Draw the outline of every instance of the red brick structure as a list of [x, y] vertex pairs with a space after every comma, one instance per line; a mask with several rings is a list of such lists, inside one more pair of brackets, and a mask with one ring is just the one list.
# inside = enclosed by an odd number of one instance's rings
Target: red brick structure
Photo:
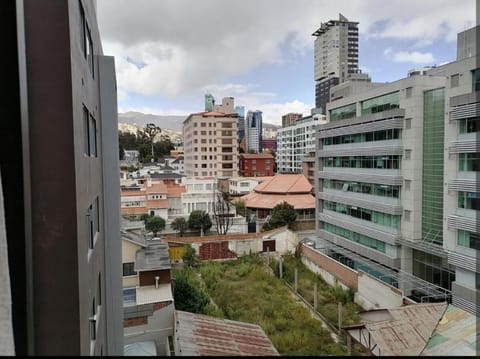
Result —
[[269, 154], [239, 154], [239, 175], [244, 177], [265, 176], [274, 176], [274, 163], [275, 161], [273, 155]]
[[217, 243], [211, 242], [202, 244], [199, 249], [199, 256], [201, 260], [222, 259], [237, 258], [237, 254], [233, 252], [228, 249], [228, 241], [224, 241]]

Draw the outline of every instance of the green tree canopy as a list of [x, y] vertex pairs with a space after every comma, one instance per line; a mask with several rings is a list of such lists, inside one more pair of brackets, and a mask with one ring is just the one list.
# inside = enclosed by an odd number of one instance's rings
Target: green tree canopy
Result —
[[201, 314], [205, 314], [206, 308], [210, 301], [209, 296], [195, 285], [189, 275], [189, 271], [182, 270], [175, 273], [175, 277], [173, 294], [174, 296], [175, 309], [178, 310]]
[[184, 233], [188, 228], [188, 224], [186, 219], [182, 217], [180, 217], [174, 219], [171, 224], [171, 228], [176, 231], [179, 231], [180, 235], [180, 237], [182, 237]]
[[297, 214], [293, 206], [289, 204], [285, 201], [281, 202], [273, 208], [270, 220], [263, 226], [263, 230], [269, 230], [280, 227], [286, 225], [290, 226], [297, 218]]
[[195, 249], [193, 248], [191, 244], [187, 243], [185, 247], [185, 251], [183, 256], [182, 259], [184, 263], [185, 264], [190, 267], [195, 267], [199, 265], [200, 264], [200, 260], [196, 253]]
[[145, 221], [145, 228], [148, 230], [153, 232], [154, 237], [156, 237], [157, 233], [164, 229], [166, 224], [166, 221], [162, 218], [158, 216], [151, 216], [153, 217], [148, 217]]
[[203, 210], [193, 210], [190, 214], [189, 218], [188, 219], [188, 226], [191, 230], [195, 230], [196, 231], [200, 230], [201, 234], [206, 233], [212, 226], [212, 222], [210, 217], [208, 213]]

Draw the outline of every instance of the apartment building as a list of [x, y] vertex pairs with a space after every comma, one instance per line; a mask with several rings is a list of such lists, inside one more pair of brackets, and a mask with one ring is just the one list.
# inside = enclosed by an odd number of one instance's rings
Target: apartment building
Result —
[[257, 153], [259, 154], [239, 154], [239, 172], [240, 176], [248, 177], [259, 176], [274, 176], [274, 166], [275, 158], [270, 154]]
[[292, 126], [295, 125], [297, 120], [303, 117], [304, 116], [300, 113], [289, 113], [282, 116], [282, 127]]
[[2, 67], [8, 70], [2, 82], [9, 92], [1, 106], [8, 121], [1, 121], [0, 147], [7, 155], [0, 160], [10, 272], [15, 355], [79, 356], [84, 355], [123, 355], [121, 285], [121, 266], [119, 184], [118, 135], [115, 66], [113, 57], [103, 55], [96, 17], [95, 1], [86, 0], [72, 1], [7, 0], [1, 2], [0, 9], [4, 19], [1, 26], [6, 39]]
[[233, 109], [233, 98], [229, 97], [223, 99], [222, 105], [214, 105], [214, 111], [202, 112], [189, 115], [183, 123], [184, 153], [184, 172], [187, 177], [208, 176], [212, 176], [220, 179], [225, 178], [234, 177], [238, 174], [237, 120], [238, 115]]
[[365, 81], [370, 81], [369, 77], [365, 74], [361, 74], [358, 63], [359, 48], [358, 31], [358, 22], [350, 21], [343, 15], [339, 13], [339, 19], [325, 22], [311, 35], [315, 36], [314, 45], [314, 79], [316, 83], [315, 88], [315, 106], [322, 110], [322, 114], [326, 114], [326, 105], [330, 100], [330, 88], [348, 80]]
[[[480, 194], [476, 180], [479, 169], [479, 150], [476, 139], [478, 132], [480, 73], [472, 45], [469, 57], [458, 57], [456, 61], [428, 70], [426, 75], [412, 76], [334, 101], [327, 105], [329, 123], [317, 127], [316, 181], [317, 187], [317, 235], [328, 243], [329, 255], [349, 266], [367, 270], [405, 291], [405, 296], [414, 293], [422, 301], [449, 299], [455, 305], [475, 314], [478, 295], [479, 271], [475, 249], [479, 244], [479, 230], [476, 224]], [[421, 279], [425, 288], [414, 288], [396, 277], [394, 272]], [[471, 38], [478, 27], [458, 35], [459, 39]], [[394, 269], [392, 276], [385, 276], [381, 268]], [[369, 260], [366, 266], [361, 258]]]
[[317, 126], [321, 123], [325, 122], [325, 116], [317, 114], [315, 115], [306, 116], [296, 120], [295, 124], [290, 126], [284, 127], [277, 130], [277, 151], [276, 155], [277, 171], [279, 173], [302, 173], [302, 159], [310, 152], [315, 151], [315, 131]]

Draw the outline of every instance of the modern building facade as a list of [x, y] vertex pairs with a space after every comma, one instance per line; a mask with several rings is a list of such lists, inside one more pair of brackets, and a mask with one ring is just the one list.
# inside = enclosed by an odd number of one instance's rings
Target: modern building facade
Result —
[[237, 114], [233, 109], [233, 98], [224, 98], [222, 105], [215, 105], [215, 111], [197, 113], [189, 115], [183, 124], [184, 152], [184, 169], [186, 177], [207, 176], [212, 176], [218, 178], [225, 178], [234, 177], [238, 175]]
[[331, 20], [324, 23], [311, 35], [316, 37], [314, 43], [314, 79], [316, 83], [315, 88], [315, 106], [322, 109], [322, 113], [326, 114], [326, 105], [330, 100], [330, 88], [351, 79], [369, 81], [367, 74], [361, 74], [358, 63], [358, 45], [359, 41], [358, 32], [358, 22], [349, 21], [345, 16], [339, 13], [339, 20]]
[[243, 106], [235, 106], [234, 110], [237, 114], [238, 115], [237, 126], [237, 140], [238, 144], [240, 144], [245, 136], [245, 107]]
[[[440, 289], [432, 291], [409, 287], [407, 283], [384, 275], [382, 279], [404, 290], [406, 295], [415, 295], [422, 301], [450, 299], [455, 305], [475, 314], [479, 285], [479, 268], [475, 250], [479, 244], [478, 214], [480, 193], [476, 179], [479, 171], [478, 122], [480, 104], [479, 97], [480, 69], [473, 55], [427, 71], [427, 75], [412, 76], [334, 101], [327, 105], [329, 123], [317, 127], [317, 137], [317, 235], [329, 243], [330, 255], [343, 263], [355, 268], [369, 269], [357, 260], [359, 256], [370, 261], [372, 268], [377, 265], [418, 278]], [[381, 277], [379, 271], [370, 271]]]
[[260, 153], [262, 152], [262, 112], [258, 110], [254, 111], [248, 111], [246, 116], [245, 123], [245, 130], [246, 146], [247, 152]]
[[95, 1], [12, 1], [1, 2], [1, 12], [5, 17], [1, 27], [7, 39], [2, 65], [8, 71], [3, 80], [8, 92], [2, 107], [9, 120], [1, 122], [0, 147], [7, 154], [0, 161], [5, 210], [5, 220], [11, 285], [15, 355], [123, 355], [122, 305], [121, 300], [121, 248], [119, 238], [120, 225], [118, 135], [115, 68], [113, 57], [104, 56], [97, 25]]
[[318, 115], [310, 115], [297, 120], [295, 125], [281, 128], [277, 132], [277, 151], [276, 155], [277, 173], [302, 173], [302, 158], [310, 152], [315, 151], [315, 133], [317, 125], [325, 122], [325, 116], [316, 114]]

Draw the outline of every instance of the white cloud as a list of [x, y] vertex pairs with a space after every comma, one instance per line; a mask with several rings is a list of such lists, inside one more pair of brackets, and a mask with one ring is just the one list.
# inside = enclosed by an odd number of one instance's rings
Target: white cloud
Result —
[[[292, 99], [285, 102], [276, 100], [278, 88], [269, 88], [262, 83], [263, 95], [251, 84], [236, 84], [232, 87], [230, 78], [239, 78], [260, 66], [287, 65], [297, 57], [305, 56], [313, 47], [314, 38], [311, 34], [324, 22], [338, 17], [340, 12], [351, 20], [359, 22], [360, 35], [364, 40], [377, 39], [408, 40], [415, 44], [409, 49], [417, 49], [437, 41], [454, 41], [457, 33], [464, 30], [468, 21], [475, 23], [475, 0], [398, 0], [389, 2], [386, 10], [384, 0], [353, 1], [349, 0], [242, 0], [99, 0], [97, 4], [97, 15], [104, 53], [115, 56], [119, 101], [129, 99], [129, 93], [162, 96], [169, 98], [184, 96], [202, 96], [206, 90], [250, 101], [262, 111], [265, 105], [272, 109], [296, 102]], [[392, 48], [384, 50], [397, 61], [433, 62], [432, 53], [410, 52], [401, 52], [394, 54]], [[214, 88], [207, 84], [216, 84], [224, 88]], [[218, 101], [223, 95], [214, 94]], [[134, 64], [139, 63], [146, 66], [140, 67]]]
[[282, 116], [288, 113], [292, 112], [297, 113], [301, 113], [304, 115], [310, 115], [310, 111], [314, 104], [306, 104], [302, 102], [297, 100], [292, 100], [294, 101], [283, 103], [266, 103], [262, 104], [260, 109], [262, 113], [263, 122], [277, 125], [281, 125], [281, 120]]
[[424, 64], [433, 63], [435, 60], [432, 54], [430, 53], [422, 53], [415, 51], [411, 52], [405, 51], [400, 51], [395, 53], [393, 57], [393, 61], [398, 62], [410, 62], [420, 64]]

